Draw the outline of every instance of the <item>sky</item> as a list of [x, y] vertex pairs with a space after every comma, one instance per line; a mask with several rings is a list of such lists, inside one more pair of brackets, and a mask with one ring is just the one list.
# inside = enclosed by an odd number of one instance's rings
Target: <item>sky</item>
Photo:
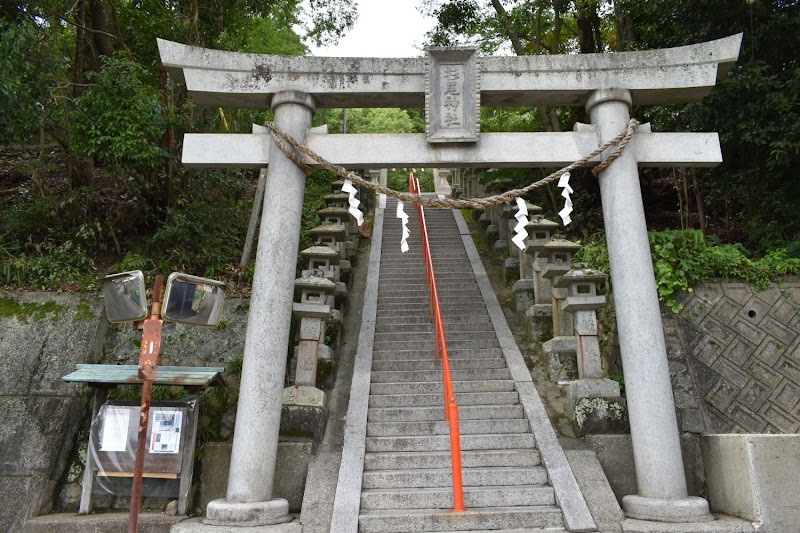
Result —
[[418, 57], [422, 53], [414, 46], [421, 47], [426, 32], [433, 28], [435, 20], [431, 18], [425, 18], [416, 10], [421, 0], [358, 0], [359, 15], [353, 29], [333, 47], [318, 48], [314, 46], [310, 46], [312, 55], [334, 57]]

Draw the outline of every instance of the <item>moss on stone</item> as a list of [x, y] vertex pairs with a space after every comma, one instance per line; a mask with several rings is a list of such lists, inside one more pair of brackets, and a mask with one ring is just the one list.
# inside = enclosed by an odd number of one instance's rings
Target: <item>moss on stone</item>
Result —
[[91, 307], [87, 301], [82, 299], [76, 307], [74, 315], [74, 320], [79, 321], [87, 321], [92, 320], [96, 317], [92, 311]]
[[8, 318], [15, 317], [21, 321], [25, 321], [30, 318], [34, 321], [38, 321], [43, 319], [50, 315], [54, 317], [64, 310], [64, 307], [52, 301], [41, 303], [31, 302], [21, 303], [10, 297], [0, 297], [0, 317]]

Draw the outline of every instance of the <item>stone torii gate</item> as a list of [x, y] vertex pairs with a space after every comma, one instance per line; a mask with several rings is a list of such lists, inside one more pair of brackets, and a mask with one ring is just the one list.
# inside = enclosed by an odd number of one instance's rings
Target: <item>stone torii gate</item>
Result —
[[[423, 167], [559, 167], [574, 162], [623, 130], [629, 121], [631, 106], [699, 101], [731, 67], [739, 55], [741, 34], [702, 44], [669, 49], [627, 53], [478, 58], [476, 49], [429, 49], [425, 58], [405, 59], [288, 57], [243, 54], [197, 48], [158, 40], [162, 62], [178, 80], [184, 82], [198, 105], [273, 108], [276, 125], [334, 164], [350, 168]], [[688, 496], [663, 333], [638, 176], [638, 166], [714, 166], [722, 161], [716, 133], [653, 133], [645, 126], [640, 127], [620, 157], [599, 175], [600, 187], [614, 292], [639, 494], [624, 497], [622, 506], [629, 517], [663, 521], [695, 521], [710, 518], [707, 500]], [[265, 134], [186, 134], [182, 161], [189, 167], [240, 168], [269, 168], [244, 354], [239, 403], [226, 498], [209, 503], [206, 516], [210, 523], [248, 525], [276, 523], [287, 519], [288, 504], [272, 495], [305, 175]], [[318, 107], [426, 107], [427, 134], [331, 135], [309, 133], [313, 111]], [[592, 125], [579, 124], [572, 133], [479, 133], [479, 106], [585, 106]]]

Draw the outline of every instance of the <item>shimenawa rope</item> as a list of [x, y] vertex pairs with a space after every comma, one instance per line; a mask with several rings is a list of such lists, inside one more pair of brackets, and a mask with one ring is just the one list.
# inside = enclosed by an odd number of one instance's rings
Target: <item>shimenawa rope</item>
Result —
[[512, 202], [516, 198], [530, 191], [548, 184], [560, 178], [563, 174], [588, 164], [591, 159], [601, 154], [612, 146], [618, 146], [611, 154], [592, 169], [592, 173], [596, 176], [618, 158], [630, 140], [639, 123], [636, 119], [631, 119], [623, 131], [587, 155], [571, 164], [556, 171], [543, 178], [524, 187], [510, 190], [504, 193], [483, 198], [441, 199], [435, 197], [396, 191], [367, 180], [356, 174], [329, 162], [302, 144], [292, 136], [285, 132], [273, 123], [266, 123], [276, 144], [284, 153], [291, 160], [307, 174], [313, 173], [314, 169], [303, 161], [292, 148], [305, 155], [324, 168], [345, 179], [349, 179], [360, 186], [398, 199], [405, 202], [414, 202], [426, 207], [437, 208], [464, 209], [479, 209]]

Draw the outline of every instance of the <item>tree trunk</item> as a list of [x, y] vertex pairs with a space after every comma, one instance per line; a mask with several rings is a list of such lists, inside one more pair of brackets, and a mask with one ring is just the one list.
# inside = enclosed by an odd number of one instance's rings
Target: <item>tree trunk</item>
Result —
[[697, 211], [700, 224], [700, 229], [703, 235], [706, 236], [707, 226], [705, 212], [703, 195], [697, 179], [696, 170], [692, 169], [691, 171], [692, 175], [692, 186], [694, 193]]
[[575, 4], [576, 8], [576, 20], [578, 32], [579, 48], [580, 53], [594, 53], [598, 51], [598, 44], [596, 40], [597, 29], [599, 29], [598, 18], [595, 5], [591, 0], [576, 0]]
[[[111, 55], [113, 51], [113, 36], [109, 31], [108, 15], [103, 0], [77, 0], [74, 8], [76, 27], [76, 37], [75, 56], [72, 75], [73, 82], [71, 95], [73, 99], [80, 97], [87, 89], [91, 81], [87, 74], [99, 71], [101, 64], [101, 57]], [[67, 166], [70, 189], [93, 185], [94, 170], [92, 159], [77, 153], [66, 143], [65, 149], [67, 153]]]
[[632, 44], [636, 42], [636, 36], [634, 24], [629, 10], [624, 1], [616, 0], [614, 3], [614, 11], [616, 26], [616, 39], [615, 50], [619, 52], [628, 50]]
[[553, 0], [552, 3], [554, 11], [554, 19], [553, 38], [550, 49], [551, 49], [551, 53], [555, 54], [559, 53], [559, 47], [561, 27], [562, 23], [560, 11], [560, 0]]

